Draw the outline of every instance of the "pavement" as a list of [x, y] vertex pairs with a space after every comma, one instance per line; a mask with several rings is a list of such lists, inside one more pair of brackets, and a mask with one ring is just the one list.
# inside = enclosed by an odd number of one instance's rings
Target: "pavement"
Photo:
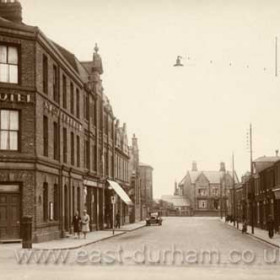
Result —
[[[125, 225], [120, 228], [115, 230], [113, 235], [112, 229], [108, 229], [100, 231], [96, 231], [88, 233], [86, 239], [83, 238], [83, 234], [81, 232], [80, 238], [75, 237], [71, 235], [69, 237], [55, 240], [38, 243], [33, 243], [32, 246], [33, 249], [44, 250], [53, 250], [74, 249], [81, 248], [81, 247], [108, 239], [136, 230], [145, 226], [145, 221]], [[15, 243], [13, 244], [0, 244], [0, 249], [6, 248], [19, 249], [22, 247], [21, 243]]]
[[[143, 227], [138, 230], [132, 230], [108, 239], [71, 250], [64, 263], [53, 261], [53, 255], [49, 258], [36, 251], [24, 262], [19, 263], [14, 253], [9, 255], [0, 247], [0, 262], [1, 280], [34, 279], [46, 280], [55, 279], [79, 280], [96, 278], [102, 280], [113, 279], [120, 280], [176, 279], [180, 280], [184, 278], [202, 280], [216, 279], [231, 280], [242, 279], [251, 280], [278, 280], [280, 272], [280, 261], [279, 250], [267, 243], [253, 238], [248, 234], [243, 234], [231, 226], [227, 226], [218, 218], [196, 217], [164, 217], [162, 226]], [[205, 252], [213, 252], [218, 254], [203, 256]]]
[[[247, 226], [247, 235], [251, 236], [263, 242], [265, 242], [269, 244], [278, 248], [280, 248], [280, 235], [279, 233], [275, 233], [273, 238], [269, 238], [267, 230], [259, 229], [261, 228], [254, 227], [254, 234], [252, 234], [252, 227], [248, 225]], [[243, 226], [243, 223], [239, 223], [237, 229], [237, 223], [235, 226], [236, 229], [241, 231]], [[221, 220], [226, 223], [229, 226], [234, 227], [234, 224], [229, 222], [225, 222], [225, 218]]]

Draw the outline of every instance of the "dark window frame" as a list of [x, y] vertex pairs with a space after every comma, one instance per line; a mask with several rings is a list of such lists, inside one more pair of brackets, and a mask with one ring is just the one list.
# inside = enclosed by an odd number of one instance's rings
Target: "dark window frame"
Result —
[[43, 54], [42, 59], [42, 71], [43, 87], [43, 92], [46, 94], [48, 94], [48, 78], [49, 74], [48, 67], [48, 58], [46, 54]]
[[49, 135], [48, 126], [49, 128], [49, 122], [48, 117], [44, 115], [43, 118], [43, 155], [47, 157], [48, 157], [49, 153], [48, 145]]

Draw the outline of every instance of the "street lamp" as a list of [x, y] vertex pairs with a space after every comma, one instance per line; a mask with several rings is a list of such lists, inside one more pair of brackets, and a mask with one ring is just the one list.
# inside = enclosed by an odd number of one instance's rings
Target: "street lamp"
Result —
[[175, 62], [174, 67], [183, 66], [184, 66], [181, 62], [182, 57], [181, 56], [177, 56], [176, 63]]

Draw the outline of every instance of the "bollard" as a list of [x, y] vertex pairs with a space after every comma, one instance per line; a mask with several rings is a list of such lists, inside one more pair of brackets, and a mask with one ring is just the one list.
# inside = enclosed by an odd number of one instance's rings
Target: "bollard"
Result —
[[32, 216], [23, 216], [22, 219], [22, 248], [27, 249], [31, 249], [32, 247]]

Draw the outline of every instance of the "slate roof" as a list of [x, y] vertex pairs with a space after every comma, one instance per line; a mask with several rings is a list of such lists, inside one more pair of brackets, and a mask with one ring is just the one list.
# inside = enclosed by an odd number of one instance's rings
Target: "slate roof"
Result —
[[[220, 171], [188, 171], [186, 176], [183, 178], [179, 184], [179, 185], [183, 185], [184, 184], [186, 180], [188, 175], [190, 176], [191, 182], [193, 184], [195, 183], [199, 176], [203, 174], [206, 177], [210, 184], [220, 184], [220, 180], [224, 173]], [[236, 173], [235, 174], [235, 182], [239, 182], [239, 180]], [[231, 177], [232, 177], [232, 174], [230, 172], [226, 172], [227, 175]]]
[[142, 167], [148, 167], [152, 168], [152, 166], [144, 163], [141, 163], [140, 161], [139, 166]]
[[162, 195], [161, 198], [161, 200], [171, 203], [176, 207], [183, 207], [190, 206], [190, 201], [186, 197], [177, 195]]
[[10, 21], [2, 17], [0, 17], [0, 26], [12, 29], [21, 30], [19, 31], [36, 32], [38, 29], [38, 27], [32, 26], [27, 25], [23, 23], [16, 23], [12, 21]]

